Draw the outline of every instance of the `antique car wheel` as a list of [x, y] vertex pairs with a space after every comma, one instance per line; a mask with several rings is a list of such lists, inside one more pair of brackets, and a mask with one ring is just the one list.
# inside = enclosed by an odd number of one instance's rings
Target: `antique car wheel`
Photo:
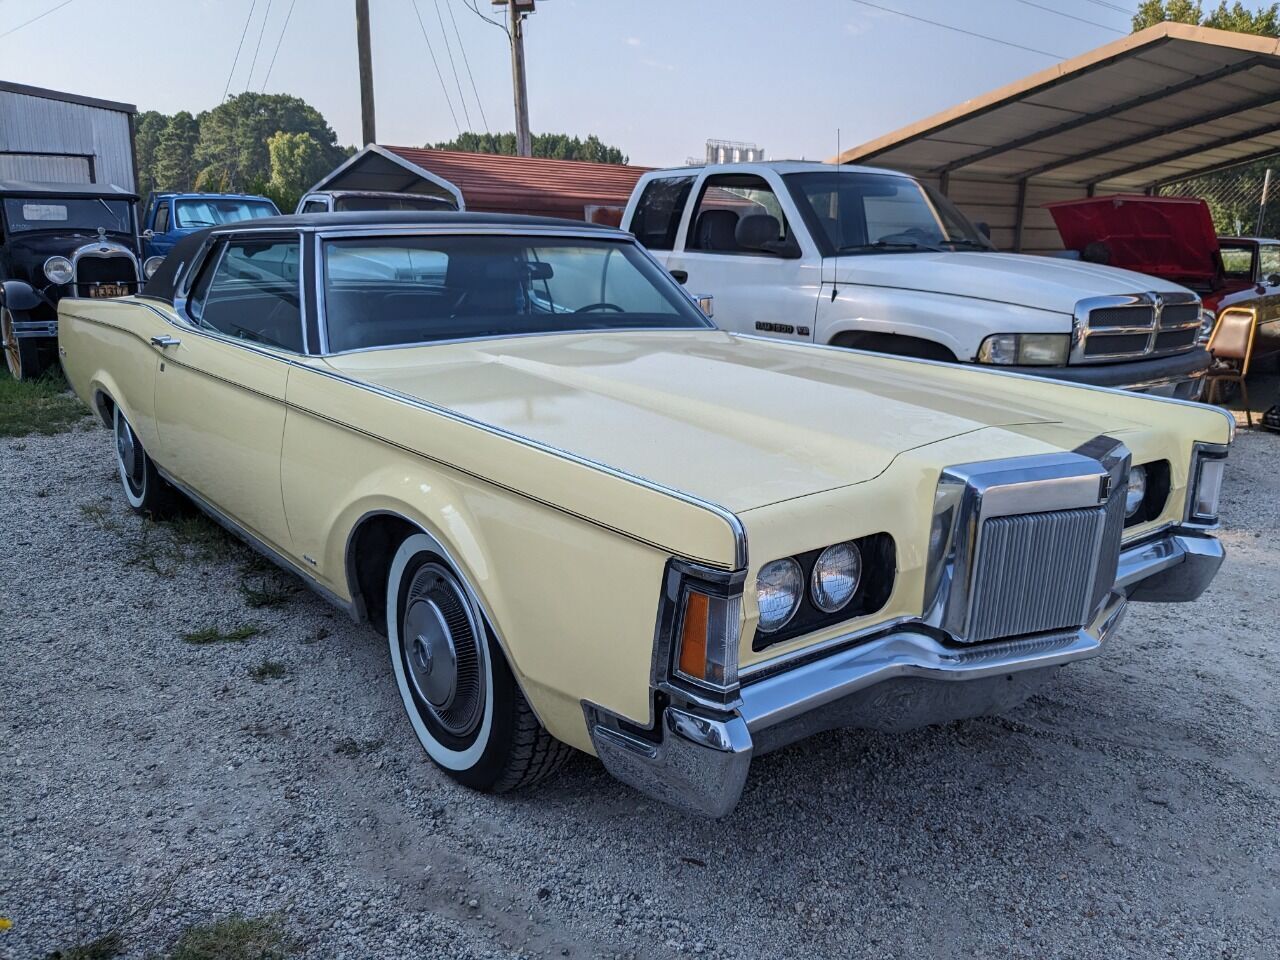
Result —
[[472, 594], [443, 562], [431, 537], [418, 533], [403, 541], [393, 560], [388, 581], [388, 641], [397, 685], [416, 734], [429, 756], [455, 780], [473, 789], [501, 792], [533, 784], [557, 769], [572, 749], [552, 737], [541, 725], [520, 689]]
[[131, 507], [139, 513], [162, 516], [173, 512], [178, 503], [178, 494], [159, 474], [118, 405], [115, 405], [113, 416], [114, 435], [118, 470], [126, 497]]
[[34, 380], [40, 376], [46, 365], [45, 359], [39, 347], [31, 340], [21, 340], [16, 335], [12, 313], [6, 308], [0, 308], [0, 337], [3, 341], [6, 365], [11, 376], [16, 380]]

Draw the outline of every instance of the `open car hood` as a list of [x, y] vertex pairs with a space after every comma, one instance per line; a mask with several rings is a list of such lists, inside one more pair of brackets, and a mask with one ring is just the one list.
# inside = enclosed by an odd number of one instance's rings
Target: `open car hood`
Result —
[[1219, 274], [1219, 246], [1210, 211], [1206, 203], [1198, 198], [1117, 195], [1058, 202], [1046, 204], [1067, 249], [1082, 251], [1091, 243], [1105, 243], [1110, 251], [1109, 265], [1169, 279], [1213, 281]]

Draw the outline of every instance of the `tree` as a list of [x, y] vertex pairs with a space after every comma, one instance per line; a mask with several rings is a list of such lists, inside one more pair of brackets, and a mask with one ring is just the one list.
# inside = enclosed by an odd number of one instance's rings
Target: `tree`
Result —
[[1230, 31], [1280, 37], [1280, 2], [1256, 10], [1249, 10], [1238, 0], [1228, 6], [1227, 0], [1219, 0], [1218, 6], [1205, 15], [1202, 0], [1143, 0], [1132, 20], [1134, 32], [1167, 21], [1206, 26]]
[[[626, 164], [629, 158], [619, 149], [604, 143], [595, 135], [589, 135], [585, 141], [576, 136], [553, 134], [535, 134], [532, 139], [532, 152], [535, 157], [603, 163]], [[463, 132], [455, 140], [426, 145], [429, 149], [452, 150], [513, 156], [517, 154], [515, 133], [487, 133]]]
[[200, 168], [199, 182], [204, 189], [243, 190], [252, 182], [270, 183], [272, 172], [268, 140], [278, 132], [310, 135], [329, 167], [336, 166], [350, 151], [338, 145], [335, 133], [317, 110], [299, 98], [282, 94], [261, 94], [246, 92], [230, 99], [216, 107], [199, 115], [200, 136], [195, 158]]
[[292, 210], [303, 193], [333, 168], [324, 148], [309, 133], [287, 133], [281, 130], [268, 139], [271, 175], [264, 192], [283, 210]]
[[169, 117], [156, 111], [144, 111], [135, 117], [135, 147], [138, 176], [138, 193], [145, 198], [155, 188], [154, 175], [155, 153], [161, 138], [169, 124]]
[[171, 118], [160, 136], [154, 153], [153, 178], [153, 189], [182, 192], [191, 190], [195, 185], [198, 170], [195, 159], [195, 153], [200, 134], [195, 118], [188, 111], [180, 111]]

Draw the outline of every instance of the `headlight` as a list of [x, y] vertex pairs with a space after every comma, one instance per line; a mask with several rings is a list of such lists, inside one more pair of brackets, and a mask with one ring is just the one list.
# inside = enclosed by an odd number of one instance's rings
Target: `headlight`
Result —
[[1197, 344], [1206, 344], [1211, 337], [1216, 323], [1216, 312], [1207, 308], [1202, 308], [1200, 314], [1201, 323], [1197, 338]]
[[1146, 471], [1143, 466], [1138, 465], [1131, 467], [1125, 502], [1125, 517], [1133, 517], [1141, 507], [1145, 499], [1147, 487], [1147, 480]]
[[757, 601], [759, 612], [758, 630], [765, 633], [777, 631], [790, 620], [799, 606], [803, 589], [803, 574], [798, 562], [791, 558], [785, 558], [767, 563], [759, 572], [756, 583]]
[[74, 267], [68, 258], [61, 256], [53, 256], [46, 261], [43, 268], [46, 277], [54, 284], [68, 284], [74, 279]]
[[999, 365], [1065, 365], [1070, 351], [1070, 334], [998, 334], [985, 338], [978, 351], [978, 362]]
[[143, 276], [145, 280], [150, 280], [154, 275], [164, 261], [164, 257], [160, 256], [153, 256], [146, 259], [143, 263], [142, 268]]
[[814, 605], [825, 613], [834, 613], [846, 606], [856, 593], [861, 577], [861, 554], [855, 543], [845, 542], [828, 547], [818, 557], [811, 576], [811, 595]]

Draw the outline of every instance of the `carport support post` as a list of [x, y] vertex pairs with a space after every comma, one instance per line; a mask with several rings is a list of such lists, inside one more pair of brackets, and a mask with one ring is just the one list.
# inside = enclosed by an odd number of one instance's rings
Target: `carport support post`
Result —
[[1255, 236], [1263, 236], [1263, 226], [1268, 198], [1269, 190], [1272, 178], [1272, 170], [1269, 166], [1265, 172], [1264, 181], [1262, 189], [1258, 214]]
[[363, 141], [365, 146], [376, 142], [375, 106], [372, 67], [369, 9], [368, 0], [356, 0], [356, 17]]
[[1025, 216], [1025, 209], [1027, 193], [1027, 179], [1018, 180], [1015, 220], [1013, 253], [1022, 253]]

